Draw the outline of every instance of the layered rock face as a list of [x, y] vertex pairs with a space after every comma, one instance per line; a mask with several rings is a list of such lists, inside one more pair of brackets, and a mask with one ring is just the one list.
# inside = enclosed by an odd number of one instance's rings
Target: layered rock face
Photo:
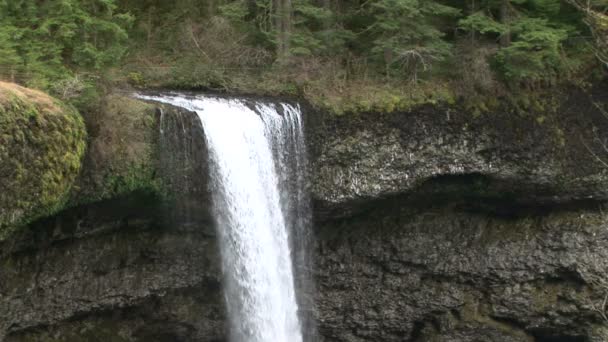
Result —
[[[587, 95], [572, 93], [553, 114], [533, 115], [498, 113], [477, 118], [454, 108], [422, 108], [412, 112], [387, 115], [371, 113], [354, 117], [331, 117], [310, 111], [307, 122], [315, 221], [314, 271], [317, 288], [314, 313], [320, 341], [564, 341], [608, 341], [608, 327], [603, 306], [608, 290], [608, 216], [600, 209], [608, 191], [605, 167], [595, 159], [604, 155], [595, 132], [608, 132], [607, 123]], [[184, 196], [168, 199], [154, 193], [138, 191], [70, 209], [25, 228], [0, 245], [0, 340], [12, 341], [222, 341], [226, 338], [219, 258], [213, 225], [205, 208], [209, 208], [205, 177], [189, 178], [178, 172], [168, 174], [161, 164], [172, 164], [174, 170], [191, 170], [197, 164], [196, 175], [206, 174], [204, 146], [198, 150], [200, 135], [171, 136], [161, 146], [170, 146], [171, 154], [157, 154], [160, 161], [157, 172]], [[165, 108], [151, 115], [171, 117], [174, 123], [190, 122], [186, 113]], [[174, 153], [185, 149], [184, 157]]]
[[158, 206], [158, 200], [143, 194], [135, 194], [131, 196], [69, 210], [56, 217], [38, 222], [31, 231], [22, 232], [12, 243], [2, 245], [2, 251], [10, 250], [11, 254], [2, 256], [0, 276], [0, 332], [7, 333], [5, 341], [206, 341], [220, 340], [224, 333], [223, 320], [224, 316], [218, 279], [219, 262], [214, 240], [202, 223], [196, 229], [165, 220], [164, 208]]
[[497, 113], [488, 117], [472, 118], [464, 112], [436, 108], [398, 115], [367, 114], [354, 118], [328, 118], [314, 121], [312, 133], [313, 171], [317, 239], [316, 264], [318, 295], [317, 302], [320, 334], [330, 341], [607, 341], [608, 331], [604, 303], [608, 281], [608, 218], [601, 209], [606, 197], [606, 168], [600, 160], [604, 155], [601, 132], [607, 133], [605, 119], [588, 99], [599, 99], [598, 94], [572, 93], [550, 117]]
[[[452, 191], [450, 185], [469, 176], [475, 181], [458, 188], [457, 199], [467, 196], [501, 200], [508, 199], [516, 204], [550, 205], [586, 199], [602, 200], [608, 198], [608, 169], [601, 159], [608, 157], [603, 141], [608, 133], [608, 121], [598, 109], [606, 100], [600, 88], [593, 93], [574, 91], [564, 97], [561, 104], [548, 113], [512, 113], [508, 109], [474, 118], [468, 112], [451, 107], [426, 107], [407, 113], [391, 114], [371, 113], [350, 117], [328, 117], [320, 115], [311, 119], [310, 139], [313, 159], [313, 192], [319, 217], [347, 216], [378, 199], [398, 195], [445, 193]], [[433, 185], [432, 190], [425, 185]]]
[[[324, 226], [322, 232], [329, 236], [320, 240], [317, 254], [318, 310], [321, 335], [331, 341], [596, 341], [607, 341], [608, 326], [598, 314], [606, 294], [605, 287], [608, 251], [608, 235], [605, 216], [583, 210], [521, 218], [515, 220], [441, 209], [413, 213], [394, 202], [360, 217]], [[335, 235], [336, 228], [347, 233]]]

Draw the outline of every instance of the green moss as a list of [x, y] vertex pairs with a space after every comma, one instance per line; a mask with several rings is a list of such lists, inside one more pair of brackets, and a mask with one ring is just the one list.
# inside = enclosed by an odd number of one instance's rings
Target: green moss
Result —
[[354, 114], [368, 112], [386, 113], [405, 112], [422, 105], [453, 105], [457, 102], [453, 92], [447, 84], [434, 83], [414, 85], [407, 87], [398, 85], [371, 83], [369, 84], [351, 85], [348, 90], [343, 93], [332, 93], [321, 89], [321, 85], [313, 91], [304, 93], [304, 97], [314, 106], [335, 115]]
[[561, 128], [556, 126], [555, 128], [554, 126], [555, 138], [557, 145], [563, 148], [566, 146], [566, 139], [564, 131]]
[[157, 176], [156, 171], [153, 166], [148, 164], [132, 165], [126, 164], [123, 170], [105, 174], [100, 183], [88, 189], [84, 192], [84, 196], [81, 195], [74, 197], [70, 203], [71, 206], [95, 202], [101, 200], [113, 198], [138, 191], [142, 191], [147, 193], [163, 195], [164, 191], [160, 180]]
[[0, 83], [0, 190], [0, 240], [18, 226], [29, 223], [37, 218], [54, 213], [64, 206], [73, 183], [79, 173], [86, 146], [86, 132], [82, 118], [73, 108], [65, 105], [41, 93], [11, 84]]
[[158, 131], [155, 116], [156, 106], [141, 101], [126, 97], [114, 95], [109, 95], [103, 102], [102, 106], [94, 118], [95, 129], [91, 136], [89, 150], [85, 162], [86, 167], [73, 192], [70, 201], [71, 206], [89, 203], [119, 196], [136, 191], [140, 191], [163, 194], [160, 178], [157, 171], [158, 151], [156, 143]]

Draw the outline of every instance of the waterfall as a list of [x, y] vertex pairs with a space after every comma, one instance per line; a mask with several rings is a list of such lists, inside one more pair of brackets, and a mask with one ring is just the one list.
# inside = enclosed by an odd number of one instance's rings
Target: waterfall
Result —
[[287, 104], [269, 104], [242, 100], [172, 94], [161, 96], [137, 95], [143, 99], [167, 103], [196, 112], [202, 123], [210, 164], [210, 184], [220, 246], [225, 284], [224, 290], [229, 318], [231, 340], [239, 342], [303, 342], [298, 306], [302, 299], [296, 295], [295, 286], [305, 287], [302, 277], [294, 278], [294, 270], [306, 272], [307, 266], [301, 244], [306, 241], [309, 210], [304, 183], [306, 165], [300, 108]]

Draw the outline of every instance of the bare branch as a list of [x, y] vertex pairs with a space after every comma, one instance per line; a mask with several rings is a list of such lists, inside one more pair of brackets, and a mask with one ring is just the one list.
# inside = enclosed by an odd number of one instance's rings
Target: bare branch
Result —
[[593, 6], [590, 0], [565, 0], [570, 4], [582, 12], [585, 16], [585, 22], [593, 34], [594, 40], [596, 58], [602, 63], [608, 66], [608, 33], [606, 29], [608, 22], [608, 15], [593, 7]]

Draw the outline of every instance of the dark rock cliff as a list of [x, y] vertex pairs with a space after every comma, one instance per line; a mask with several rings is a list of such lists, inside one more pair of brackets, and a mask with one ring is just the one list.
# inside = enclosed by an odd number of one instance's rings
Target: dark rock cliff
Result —
[[[590, 100], [601, 99], [601, 89], [594, 93], [571, 92], [548, 114], [497, 113], [476, 118], [454, 108], [421, 108], [414, 112], [386, 115], [369, 113], [353, 117], [330, 117], [310, 110], [307, 117], [315, 223], [314, 271], [317, 289], [315, 313], [321, 341], [507, 341], [608, 341], [608, 324], [603, 306], [608, 290], [608, 218], [601, 209], [608, 192], [606, 169], [595, 157], [603, 157], [600, 132], [608, 132], [608, 122]], [[226, 337], [218, 255], [212, 223], [207, 211], [206, 177], [190, 177], [179, 171], [198, 167], [194, 174], [206, 174], [204, 149], [192, 148], [202, 144], [187, 113], [163, 106], [164, 119], [191, 132], [164, 137], [156, 173], [182, 196], [168, 197], [150, 191], [137, 191], [73, 208], [24, 228], [0, 245], [0, 340], [13, 341], [222, 341]]]
[[396, 202], [367, 212], [364, 217], [356, 217], [322, 226], [317, 253], [317, 273], [319, 325], [322, 335], [334, 341], [607, 341], [608, 327], [595, 310], [603, 305], [608, 252], [608, 235], [605, 216], [585, 210], [576, 210], [515, 219], [510, 219], [442, 208], [430, 209], [423, 212], [411, 212]]
[[602, 103], [602, 89], [591, 92], [570, 91], [551, 114], [514, 114], [506, 111], [475, 118], [455, 108], [422, 108], [415, 112], [392, 115], [369, 113], [354, 117], [316, 117], [309, 123], [313, 177], [312, 189], [315, 207], [317, 243], [316, 258], [318, 320], [320, 335], [331, 341], [608, 341], [608, 322], [605, 318], [605, 302], [608, 286], [608, 218], [601, 209], [608, 193], [607, 169], [600, 160], [607, 155], [602, 143], [608, 133], [608, 122], [596, 105]]
[[587, 199], [603, 200], [608, 197], [608, 168], [596, 159], [608, 156], [601, 143], [608, 135], [608, 120], [596, 106], [606, 102], [604, 85], [589, 93], [575, 90], [565, 93], [559, 104], [549, 111], [541, 113], [514, 113], [507, 109], [478, 117], [456, 107], [423, 107], [408, 113], [390, 114], [370, 113], [349, 117], [330, 117], [320, 114], [310, 120], [310, 139], [313, 161], [313, 191], [318, 217], [348, 216], [375, 200], [397, 195], [424, 194], [452, 191], [450, 184], [469, 182], [458, 188], [457, 198], [466, 195], [496, 199], [508, 199], [519, 204], [555, 204]]
[[[9, 332], [6, 341], [128, 341], [134, 339], [144, 341], [172, 341], [176, 335], [191, 340], [218, 340], [223, 334], [223, 310], [217, 298], [219, 294], [217, 251], [212, 239], [205, 231], [164, 223], [163, 210], [155, 199], [143, 194], [135, 194], [129, 197], [69, 210], [59, 216], [39, 222], [32, 227], [35, 231], [22, 233], [12, 246], [3, 245], [3, 250], [12, 249], [11, 255], [2, 257], [0, 295], [0, 328]], [[189, 331], [188, 323], [198, 326], [197, 331]]]

